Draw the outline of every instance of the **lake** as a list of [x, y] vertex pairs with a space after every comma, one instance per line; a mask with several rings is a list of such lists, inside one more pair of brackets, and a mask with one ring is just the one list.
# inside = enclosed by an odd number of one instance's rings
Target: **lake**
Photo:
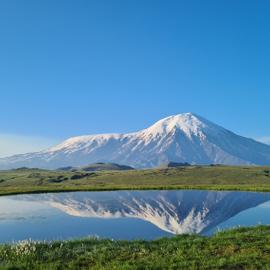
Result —
[[177, 234], [194, 233], [205, 235], [210, 235], [219, 230], [231, 228], [238, 226], [251, 226], [261, 224], [270, 224], [270, 193], [223, 191], [179, 190], [161, 191], [124, 191], [56, 193], [8, 196], [0, 197], [0, 242], [8, 242], [26, 239], [41, 240], [54, 240], [78, 238], [91, 236], [114, 239], [154, 239]]

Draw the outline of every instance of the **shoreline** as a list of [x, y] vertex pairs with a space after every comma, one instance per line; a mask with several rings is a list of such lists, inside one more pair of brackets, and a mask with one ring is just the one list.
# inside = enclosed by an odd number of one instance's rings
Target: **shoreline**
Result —
[[194, 190], [217, 191], [230, 191], [253, 192], [263, 192], [270, 193], [270, 186], [252, 186], [238, 185], [234, 186], [230, 185], [229, 186], [223, 185], [211, 185], [213, 186], [208, 185], [204, 186], [200, 185], [199, 186], [195, 185], [181, 185], [177, 186], [160, 186], [134, 187], [127, 186], [121, 187], [105, 187], [101, 188], [99, 187], [95, 188], [91, 187], [69, 188], [54, 188], [34, 189], [21, 190], [17, 191], [7, 189], [6, 191], [0, 190], [0, 197], [6, 196], [21, 195], [34, 194], [55, 193], [78, 192], [94, 192], [115, 191], [149, 191], [154, 190], [152, 191], [159, 190]]

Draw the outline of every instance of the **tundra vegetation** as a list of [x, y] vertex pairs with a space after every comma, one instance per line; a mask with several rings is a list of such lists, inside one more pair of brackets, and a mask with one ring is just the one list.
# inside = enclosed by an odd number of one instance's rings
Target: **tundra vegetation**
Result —
[[164, 238], [152, 241], [118, 241], [97, 239], [91, 238], [79, 240], [51, 242], [43, 242], [23, 241], [15, 244], [3, 245], [0, 246], [0, 269], [48, 269], [52, 270], [71, 269], [115, 269], [119, 270], [146, 269], [174, 270], [185, 269], [269, 269], [270, 261], [270, 227], [266, 226], [259, 226], [251, 228], [239, 228], [227, 231], [220, 232], [213, 236], [207, 237], [196, 235], [182, 235], [169, 238]]
[[141, 170], [101, 171], [94, 171], [90, 172], [81, 170], [69, 171], [56, 170], [56, 171], [23, 168], [6, 171], [0, 171], [0, 195], [27, 193], [73, 191], [117, 190], [130, 189], [197, 189], [220, 190], [235, 190], [258, 191], [270, 191], [270, 167], [247, 167], [225, 166], [213, 165], [211, 166], [187, 166], [162, 168]]

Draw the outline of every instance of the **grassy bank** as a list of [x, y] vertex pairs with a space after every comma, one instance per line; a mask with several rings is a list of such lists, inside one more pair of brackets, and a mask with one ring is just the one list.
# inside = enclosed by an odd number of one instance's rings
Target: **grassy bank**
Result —
[[270, 227], [263, 226], [252, 228], [243, 228], [222, 232], [210, 237], [205, 237], [194, 235], [184, 235], [147, 242], [148, 241], [119, 241], [88, 239], [82, 240], [47, 243], [33, 243], [25, 242], [14, 245], [0, 245], [0, 268], [3, 269], [72, 269], [106, 269], [110, 270], [115, 269], [119, 270], [124, 269], [158, 269], [162, 270], [171, 269], [269, 269], [270, 261]]
[[25, 169], [6, 171], [0, 171], [0, 195], [42, 192], [76, 191], [87, 190], [107, 190], [130, 189], [198, 189], [221, 190], [238, 190], [261, 191], [270, 191], [270, 167], [240, 167], [218, 166], [191, 166], [191, 167], [156, 169], [125, 171], [113, 171], [93, 172], [89, 173], [83, 172], [74, 172], [52, 171], [33, 169]]

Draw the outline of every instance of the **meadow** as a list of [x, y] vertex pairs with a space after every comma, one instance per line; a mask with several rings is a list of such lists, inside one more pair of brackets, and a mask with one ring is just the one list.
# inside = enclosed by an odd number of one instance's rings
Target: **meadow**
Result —
[[72, 172], [68, 171], [54, 171], [24, 168], [6, 171], [0, 171], [0, 195], [27, 193], [57, 192], [66, 191], [87, 191], [135, 189], [196, 189], [219, 190], [235, 190], [258, 191], [270, 191], [270, 167], [257, 167], [253, 166], [247, 167], [219, 166], [186, 166], [188, 167], [137, 170], [123, 171], [106, 171], [92, 172], [76, 171]]
[[11, 245], [0, 245], [0, 269], [48, 269], [52, 270], [69, 269], [81, 269], [134, 270], [141, 269], [146, 270], [154, 269], [158, 270], [201, 269], [270, 269], [270, 227], [264, 226], [249, 228], [239, 228], [218, 233], [211, 237], [206, 237], [195, 235], [182, 235], [169, 238], [164, 238], [153, 241], [124, 241], [102, 240], [91, 238], [79, 240], [54, 242], [48, 243], [25, 241]]

